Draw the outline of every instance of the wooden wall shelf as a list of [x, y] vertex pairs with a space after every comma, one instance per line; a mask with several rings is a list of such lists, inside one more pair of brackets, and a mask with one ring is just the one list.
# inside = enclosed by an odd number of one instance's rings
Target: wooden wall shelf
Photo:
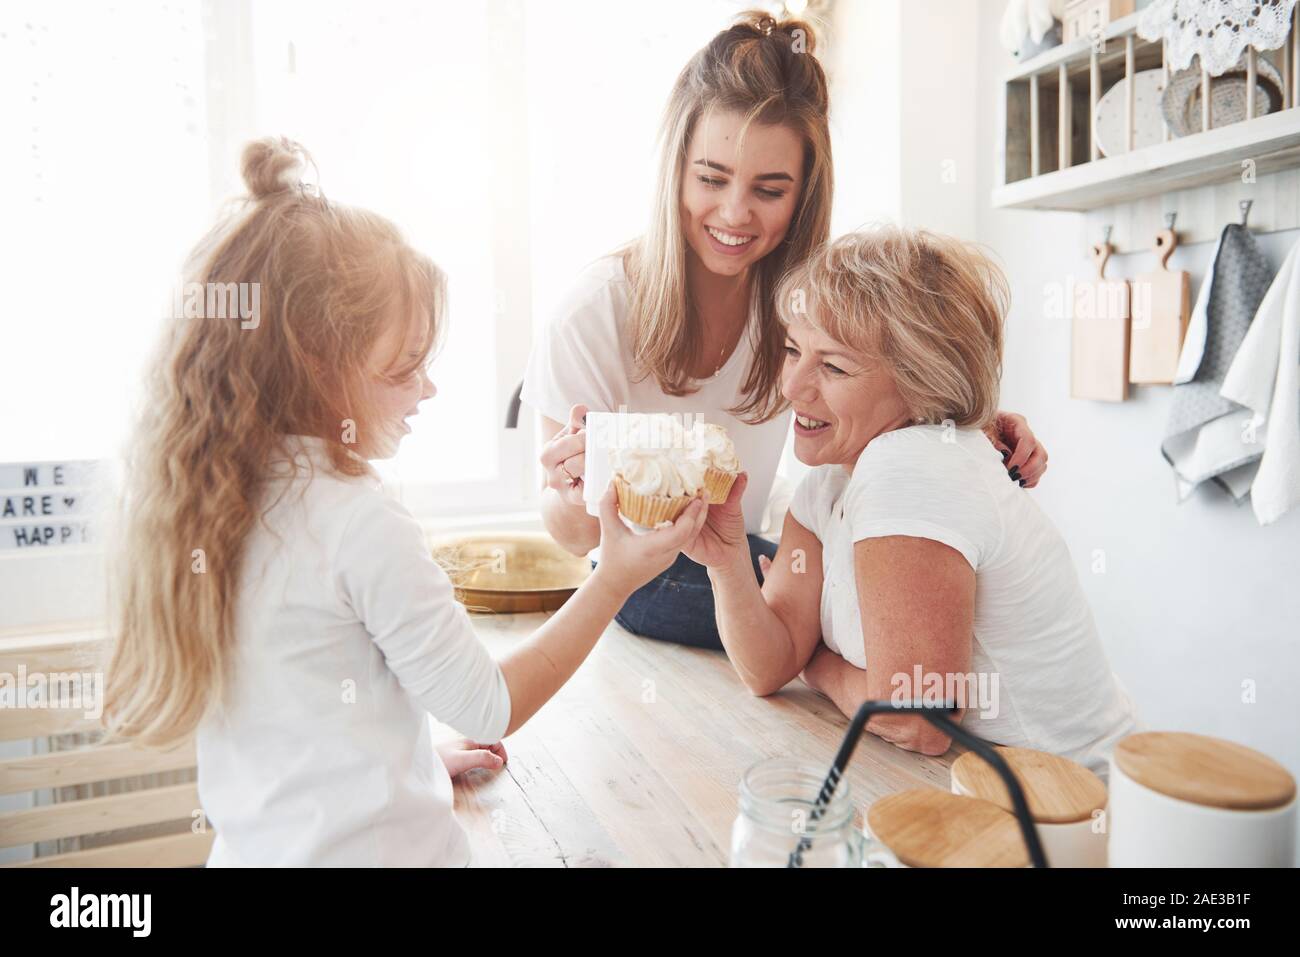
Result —
[[1113, 157], [1106, 157], [994, 188], [993, 205], [1000, 208], [1085, 211], [1171, 191], [1241, 179], [1244, 161], [1253, 160], [1256, 175], [1300, 165], [1300, 110], [1290, 109], [1280, 112], [1139, 149]]
[[[1136, 137], [1133, 99], [1127, 103], [1127, 141], [1110, 156], [1102, 156], [1092, 122], [1099, 98], [1121, 80], [1153, 68], [1169, 72], [1162, 43], [1151, 43], [1136, 36], [1139, 13], [1108, 23], [1096, 36], [1056, 46], [1017, 66], [1006, 75], [1001, 119], [1003, 151], [1000, 184], [992, 190], [992, 205], [997, 208], [1092, 211], [1213, 184], [1255, 182], [1252, 178], [1300, 166], [1300, 13], [1297, 6], [1291, 34], [1282, 49], [1265, 53], [1247, 52], [1251, 71], [1266, 57], [1283, 77], [1283, 108], [1272, 113], [1216, 127], [1208, 109], [1202, 111], [1202, 131], [1179, 138], [1162, 128], [1160, 143], [1132, 149]], [[1202, 92], [1214, 80], [1203, 73]]]

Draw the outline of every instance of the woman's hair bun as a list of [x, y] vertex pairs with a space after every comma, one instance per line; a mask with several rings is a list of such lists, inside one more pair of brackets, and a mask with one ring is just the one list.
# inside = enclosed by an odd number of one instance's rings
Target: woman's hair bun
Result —
[[786, 39], [799, 39], [803, 45], [801, 52], [813, 53], [816, 43], [816, 34], [812, 24], [796, 18], [778, 19], [767, 11], [755, 9], [746, 11], [738, 15], [736, 22], [738, 26], [747, 27], [756, 33], [766, 37], [775, 36]]
[[259, 200], [276, 193], [297, 188], [301, 185], [300, 174], [311, 160], [304, 147], [285, 137], [269, 137], [249, 142], [243, 150], [241, 161], [242, 176], [249, 193], [253, 198]]

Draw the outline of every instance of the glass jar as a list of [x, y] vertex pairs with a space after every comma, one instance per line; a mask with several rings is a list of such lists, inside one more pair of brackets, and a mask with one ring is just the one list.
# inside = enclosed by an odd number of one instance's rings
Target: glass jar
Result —
[[741, 781], [739, 812], [732, 829], [730, 867], [789, 867], [792, 853], [798, 853], [802, 867], [861, 867], [863, 859], [863, 837], [853, 826], [853, 812], [848, 781], [841, 780], [831, 800], [819, 817], [814, 818], [812, 811], [827, 770], [797, 759], [775, 758], [762, 761], [748, 769]]

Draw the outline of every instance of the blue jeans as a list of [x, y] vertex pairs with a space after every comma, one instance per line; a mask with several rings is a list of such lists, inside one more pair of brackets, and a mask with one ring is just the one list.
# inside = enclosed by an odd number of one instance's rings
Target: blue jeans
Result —
[[[713, 594], [706, 568], [680, 554], [672, 566], [632, 594], [616, 616], [616, 621], [627, 630], [640, 636], [697, 647], [721, 649], [722, 645], [717, 629]], [[760, 585], [763, 580], [757, 557], [762, 554], [773, 560], [778, 549], [776, 544], [750, 534], [748, 540], [755, 575]]]

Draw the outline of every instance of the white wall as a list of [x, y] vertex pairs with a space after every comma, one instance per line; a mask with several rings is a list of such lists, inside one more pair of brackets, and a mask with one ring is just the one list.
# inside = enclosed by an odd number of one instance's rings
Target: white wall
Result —
[[[996, 31], [1004, 0], [979, 0], [977, 239], [997, 252], [1012, 283], [1014, 301], [1008, 323], [1002, 406], [1026, 413], [1051, 452], [1049, 474], [1034, 495], [1062, 531], [1075, 558], [1112, 664], [1134, 695], [1151, 729], [1177, 729], [1216, 735], [1255, 747], [1278, 759], [1300, 779], [1300, 542], [1300, 513], [1291, 513], [1270, 527], [1259, 527], [1248, 505], [1238, 508], [1217, 487], [1201, 488], [1183, 505], [1176, 504], [1170, 469], [1158, 452], [1171, 402], [1172, 387], [1138, 387], [1131, 401], [1115, 405], [1068, 398], [1069, 322], [1043, 317], [1046, 290], [1069, 274], [1088, 275], [1087, 244], [1101, 237], [1085, 236], [1082, 214], [994, 210], [989, 203], [998, 147], [996, 121], [1001, 77], [1013, 62], [997, 43]], [[1196, 290], [1208, 264], [1212, 243], [1177, 248], [1169, 268], [1190, 270]], [[1300, 230], [1258, 236], [1262, 247], [1276, 265], [1300, 237]], [[1136, 254], [1112, 259], [1106, 274], [1122, 278], [1151, 268], [1153, 256]], [[1092, 573], [1094, 551], [1104, 551], [1105, 573]], [[1255, 683], [1256, 703], [1243, 703], [1244, 682]]]
[[[965, 0], [945, 2], [907, 0], [855, 0], [835, 6], [827, 51], [822, 58], [832, 86], [831, 123], [836, 173], [836, 192], [832, 232], [837, 235], [878, 219], [891, 220], [973, 237], [976, 225], [976, 87], [971, 81], [954, 82], [954, 77], [974, 77], [978, 48], [970, 42], [978, 24], [978, 5]], [[938, 112], [943, 122], [933, 122]]]
[[827, 47], [821, 58], [831, 86], [830, 124], [835, 165], [835, 199], [831, 232], [837, 234], [878, 219], [896, 219], [900, 214], [901, 187], [900, 144], [902, 59], [898, 40], [902, 17], [900, 0], [859, 0], [835, 5]]

